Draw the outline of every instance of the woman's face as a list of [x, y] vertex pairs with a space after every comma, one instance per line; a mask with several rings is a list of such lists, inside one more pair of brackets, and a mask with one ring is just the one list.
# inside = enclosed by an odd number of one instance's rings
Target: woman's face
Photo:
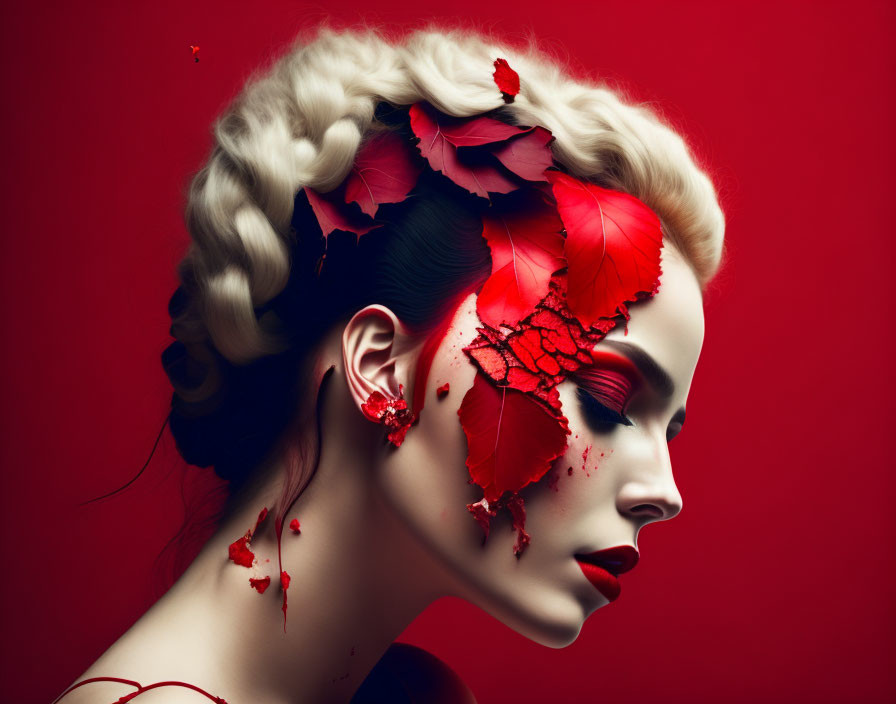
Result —
[[[648, 523], [672, 518], [681, 511], [682, 501], [673, 477], [667, 444], [681, 429], [686, 400], [702, 345], [704, 330], [701, 292], [691, 268], [669, 244], [663, 250], [661, 286], [655, 297], [631, 306], [627, 333], [619, 325], [594, 349], [629, 360], [635, 387], [625, 411], [630, 425], [611, 421], [572, 377], [558, 387], [570, 432], [567, 451], [541, 480], [523, 489], [531, 544], [518, 560], [514, 553], [515, 534], [506, 515], [495, 518], [485, 545], [482, 530], [465, 506], [482, 498], [481, 489], [469, 482], [466, 441], [457, 410], [477, 371], [462, 349], [476, 337], [475, 295], [462, 303], [435, 357], [427, 384], [425, 408], [399, 449], [388, 454], [379, 475], [386, 500], [455, 578], [454, 591], [529, 638], [559, 648], [575, 640], [587, 616], [610, 601], [590, 582], [575, 556], [618, 546], [636, 547], [639, 530]], [[438, 400], [436, 389], [447, 382], [451, 386], [448, 395]]]

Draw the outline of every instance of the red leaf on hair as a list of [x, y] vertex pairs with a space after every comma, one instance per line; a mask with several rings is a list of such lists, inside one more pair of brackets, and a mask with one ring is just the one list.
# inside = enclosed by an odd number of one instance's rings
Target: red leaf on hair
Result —
[[300, 524], [298, 519], [292, 519], [289, 525], [290, 529], [292, 530], [294, 534], [298, 535], [301, 531], [300, 530]]
[[484, 376], [477, 374], [473, 385], [464, 398], [458, 413], [468, 444], [467, 467], [474, 482], [483, 488], [486, 501], [496, 501], [507, 491], [514, 492], [539, 479], [547, 472], [553, 460], [565, 451], [567, 430], [562, 423], [528, 395], [512, 389], [494, 387]]
[[602, 319], [626, 312], [625, 304], [654, 294], [659, 284], [662, 235], [659, 217], [642, 202], [631, 195], [582, 182], [559, 171], [551, 171], [546, 174], [557, 202], [558, 211], [567, 231], [565, 252], [568, 263], [568, 304], [572, 313], [586, 327]]
[[[409, 110], [412, 131], [420, 140], [417, 147], [432, 169], [442, 173], [456, 184], [481, 197], [488, 198], [488, 193], [509, 193], [521, 185], [509, 174], [504, 173], [503, 168], [486, 150], [472, 148], [504, 141], [526, 130], [484, 116], [463, 119], [447, 116], [437, 111], [426, 102], [413, 104]], [[470, 148], [466, 159], [462, 160], [459, 155], [458, 147]]]
[[436, 390], [437, 398], [441, 399], [445, 398], [448, 394], [450, 389], [450, 384], [446, 382], [446, 383], [440, 386]]
[[483, 235], [491, 249], [492, 271], [477, 299], [477, 313], [482, 321], [494, 327], [505, 323], [513, 325], [534, 311], [535, 305], [547, 295], [552, 274], [566, 265], [563, 255], [564, 239], [560, 233], [563, 225], [555, 209], [540, 198], [519, 199], [499, 215], [483, 215]]
[[248, 545], [251, 535], [248, 531], [247, 534], [243, 536], [229, 545], [229, 559], [238, 565], [246, 567], [251, 567], [255, 558], [254, 553], [249, 549]]
[[518, 94], [520, 89], [520, 82], [519, 75], [511, 68], [506, 60], [502, 58], [499, 58], [494, 61], [495, 70], [493, 76], [495, 82], [501, 92], [507, 96], [514, 96]]
[[363, 212], [371, 217], [375, 216], [380, 204], [401, 202], [414, 187], [423, 165], [412, 146], [396, 132], [384, 131], [375, 134], [361, 147], [346, 182], [344, 199], [346, 203], [355, 202], [359, 204]]
[[334, 192], [323, 194], [318, 193], [309, 187], [303, 189], [320, 226], [322, 233], [325, 238], [335, 230], [339, 230], [354, 233], [360, 236], [381, 225], [359, 210], [353, 205], [347, 204], [340, 199], [341, 188]]
[[270, 575], [260, 579], [250, 578], [249, 582], [251, 587], [257, 590], [259, 594], [263, 594], [270, 585], [271, 581]]
[[540, 126], [536, 126], [526, 133], [509, 140], [492, 151], [503, 165], [518, 176], [529, 181], [546, 181], [545, 171], [553, 165], [553, 153], [548, 146], [554, 138], [550, 131]]

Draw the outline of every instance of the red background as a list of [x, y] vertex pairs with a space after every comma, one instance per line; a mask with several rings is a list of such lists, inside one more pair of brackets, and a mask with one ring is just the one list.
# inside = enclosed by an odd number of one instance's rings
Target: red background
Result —
[[[469, 683], [481, 703], [602, 700], [681, 702], [882, 702], [894, 699], [894, 464], [891, 457], [894, 385], [891, 361], [894, 245], [891, 223], [894, 105], [893, 3], [860, 1], [813, 3], [612, 3], [455, 1], [434, 12], [418, 2], [368, 4], [344, 0], [334, 18], [415, 25], [420, 19], [466, 17], [515, 37], [531, 27], [550, 45], [662, 110], [687, 136], [717, 178], [728, 219], [728, 262], [707, 298], [708, 336], [688, 408], [688, 429], [672, 448], [685, 509], [677, 520], [649, 528], [641, 535], [642, 565], [626, 578], [623, 599], [592, 617], [574, 646], [556, 652], [530, 643], [469, 605], [445, 601], [428, 610], [404, 636], [446, 660]], [[151, 562], [180, 523], [179, 468], [169, 435], [137, 487], [115, 500], [78, 509], [76, 503], [121, 484], [141, 466], [165, 414], [170, 392], [158, 358], [168, 339], [166, 306], [186, 234], [181, 218], [185, 187], [210, 147], [210, 124], [254, 68], [283, 47], [296, 29], [327, 16], [324, 5], [273, 3], [264, 8], [218, 0], [211, 2], [106, 3], [107, 7], [24, 3], [2, 9], [3, 160], [2, 309], [2, 529], [4, 538], [2, 700], [47, 702], [83, 670], [152, 603]], [[193, 64], [188, 45], [199, 42], [201, 63]]]

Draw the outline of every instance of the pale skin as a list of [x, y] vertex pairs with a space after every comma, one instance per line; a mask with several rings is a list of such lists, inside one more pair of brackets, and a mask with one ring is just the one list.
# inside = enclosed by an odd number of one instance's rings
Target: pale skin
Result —
[[[627, 414], [634, 424], [596, 432], [585, 420], [571, 379], [560, 384], [561, 398], [572, 432], [567, 453], [541, 481], [524, 489], [532, 543], [520, 560], [513, 556], [514, 533], [503, 516], [495, 520], [487, 544], [465, 505], [482, 498], [465, 469], [466, 443], [456, 412], [477, 371], [461, 350], [476, 336], [475, 294], [461, 304], [437, 353], [427, 383], [425, 410], [398, 450], [385, 444], [382, 429], [365, 418], [359, 408], [374, 390], [395, 396], [401, 383], [409, 400], [420, 346], [391, 311], [378, 305], [365, 308], [321, 342], [313, 368], [317, 379], [333, 365], [323, 407], [321, 460], [317, 473], [285, 518], [301, 520], [301, 536], [283, 530], [283, 566], [292, 576], [286, 634], [277, 582], [277, 551], [271, 520], [251, 542], [263, 575], [272, 575], [273, 586], [261, 596], [248, 586], [250, 571], [227, 560], [227, 546], [253, 526], [261, 506], [274, 506], [283, 460], [275, 460], [249, 489], [243, 503], [227, 517], [179, 581], [77, 680], [102, 676], [127, 678], [145, 684], [167, 680], [189, 682], [232, 703], [347, 702], [393, 641], [428, 604], [445, 594], [466, 598], [530, 639], [551, 647], [562, 647], [574, 641], [588, 615], [608, 602], [585, 578], [572, 555], [622, 545], [637, 546], [638, 531], [646, 524], [675, 517], [683, 506], [668, 456], [667, 437], [676, 434], [703, 342], [702, 296], [695, 275], [676, 250], [667, 244], [663, 251], [663, 273], [656, 297], [632, 306], [627, 335], [615, 328], [600, 345], [625, 355], [624, 343], [642, 348], [667, 374], [674, 387], [662, 393], [647, 383], [632, 400]], [[134, 691], [130, 686], [97, 682], [70, 693], [62, 704], [110, 701]], [[195, 692], [168, 687], [141, 694], [136, 703], [190, 704], [208, 700]], [[450, 382], [449, 396], [438, 401], [435, 388]]]

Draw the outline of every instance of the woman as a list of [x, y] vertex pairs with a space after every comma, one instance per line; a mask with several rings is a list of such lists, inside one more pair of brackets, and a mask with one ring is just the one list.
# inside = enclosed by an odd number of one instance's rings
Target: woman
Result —
[[610, 90], [573, 81], [536, 49], [519, 50], [467, 32], [422, 31], [393, 42], [373, 31], [322, 32], [297, 44], [265, 74], [254, 78], [215, 126], [216, 149], [191, 186], [186, 217], [193, 241], [180, 267], [182, 284], [171, 299], [173, 342], [162, 357], [174, 389], [170, 426], [184, 459], [230, 480], [231, 496], [217, 531], [177, 583], [64, 694], [65, 704], [101, 701], [179, 702], [474, 701], [452, 671], [421, 650], [389, 645], [416, 615], [440, 595], [463, 596], [531, 639], [556, 648], [572, 643], [589, 614], [619, 596], [618, 575], [636, 566], [638, 530], [649, 522], [673, 518], [682, 508], [665, 445], [683, 426], [685, 401], [703, 341], [702, 288], [719, 267], [724, 225], [713, 187], [678, 136], [646, 110], [625, 104]]

